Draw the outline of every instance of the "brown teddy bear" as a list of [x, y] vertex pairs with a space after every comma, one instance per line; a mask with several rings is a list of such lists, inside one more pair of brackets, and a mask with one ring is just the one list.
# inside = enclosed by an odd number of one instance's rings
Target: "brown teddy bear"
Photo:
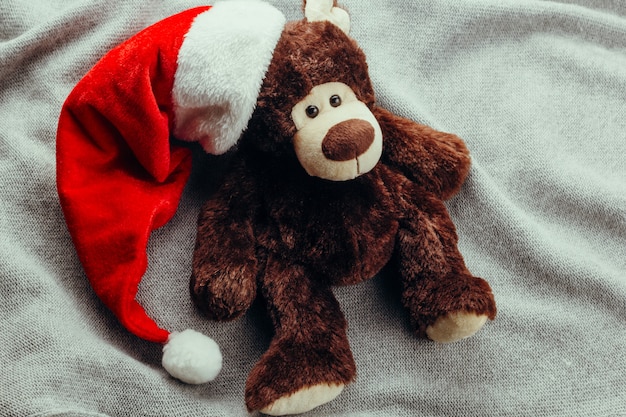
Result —
[[495, 303], [488, 284], [468, 271], [458, 250], [456, 233], [443, 202], [458, 190], [468, 172], [470, 159], [462, 140], [391, 114], [376, 104], [363, 53], [347, 35], [350, 17], [331, 0], [311, 0], [305, 4], [305, 20], [287, 23], [282, 13], [269, 4], [254, 0], [232, 0], [187, 10], [153, 24], [110, 50], [76, 85], [61, 108], [57, 133], [57, 184], [60, 202], [81, 263], [96, 294], [130, 332], [144, 339], [163, 344], [162, 366], [173, 376], [187, 383], [203, 383], [216, 378], [223, 360], [215, 341], [193, 330], [169, 331], [151, 317], [135, 296], [147, 266], [147, 245], [150, 232], [172, 219], [191, 170], [191, 149], [169, 138], [199, 143], [206, 152], [221, 155], [242, 139], [222, 186], [201, 210], [191, 284], [193, 299], [210, 317], [229, 320], [245, 312], [259, 293], [265, 302], [276, 330], [268, 350], [251, 372], [246, 387], [247, 408], [273, 414], [300, 413], [332, 399], [355, 377], [355, 366], [346, 336], [346, 323], [330, 288], [335, 285], [356, 283], [373, 276], [392, 260], [402, 283], [402, 298], [418, 335], [444, 342], [470, 336], [495, 314]]
[[468, 150], [460, 138], [394, 115], [376, 104], [364, 54], [346, 33], [350, 24], [346, 12], [329, 3], [325, 9], [316, 4], [305, 5], [305, 19], [287, 23], [277, 44], [254, 111], [221, 187], [204, 205], [200, 214], [190, 287], [194, 301], [211, 319], [232, 320], [247, 311], [257, 296], [262, 296], [275, 329], [270, 346], [250, 373], [244, 392], [247, 408], [276, 416], [307, 411], [336, 397], [355, 376], [356, 369], [346, 335], [346, 322], [331, 289], [333, 285], [354, 284], [374, 276], [391, 261], [402, 283], [402, 299], [418, 336], [448, 343], [471, 335], [496, 314], [495, 300], [486, 281], [470, 274], [458, 249], [455, 228], [443, 202], [458, 191], [470, 168]]

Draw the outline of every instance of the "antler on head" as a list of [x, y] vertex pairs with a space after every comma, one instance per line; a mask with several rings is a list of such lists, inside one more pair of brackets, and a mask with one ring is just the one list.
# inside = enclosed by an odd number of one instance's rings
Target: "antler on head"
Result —
[[348, 35], [350, 28], [350, 18], [347, 12], [343, 9], [337, 6], [337, 0], [304, 0], [304, 7], [305, 17], [310, 21], [328, 21], [336, 25], [344, 32]]

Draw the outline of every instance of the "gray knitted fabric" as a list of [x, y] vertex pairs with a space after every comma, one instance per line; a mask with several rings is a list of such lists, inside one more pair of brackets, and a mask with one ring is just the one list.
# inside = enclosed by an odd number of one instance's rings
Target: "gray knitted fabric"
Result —
[[[528, 0], [381, 0], [374, 2], [343, 0], [352, 15], [352, 33], [366, 53], [380, 106], [464, 138], [473, 155], [473, 169], [461, 192], [447, 203], [460, 235], [460, 246], [470, 270], [491, 282], [499, 306], [499, 316], [473, 338], [444, 346], [413, 337], [399, 300], [392, 270], [358, 286], [335, 290], [349, 322], [349, 337], [358, 367], [358, 379], [334, 401], [311, 412], [307, 416], [626, 416], [626, 2], [611, 0], [532, 1]], [[139, 300], [164, 328], [195, 328], [213, 337], [224, 351], [224, 370], [214, 382], [198, 386], [185, 385], [169, 377], [160, 364], [160, 347], [129, 334], [93, 294], [78, 261], [61, 212], [55, 186], [55, 131], [60, 108], [71, 88], [93, 64], [113, 46], [157, 20], [200, 3], [196, 0], [160, 1], [120, 0], [2, 0], [0, 7], [0, 416], [246, 416], [242, 393], [246, 376], [269, 342], [266, 323], [257, 305], [244, 318], [228, 323], [209, 322], [199, 315], [187, 296], [197, 212], [208, 191], [205, 182], [215, 182], [220, 160], [196, 154], [194, 171], [174, 219], [150, 238], [148, 271], [140, 287]], [[301, 18], [300, 0], [274, 0], [289, 20]]]

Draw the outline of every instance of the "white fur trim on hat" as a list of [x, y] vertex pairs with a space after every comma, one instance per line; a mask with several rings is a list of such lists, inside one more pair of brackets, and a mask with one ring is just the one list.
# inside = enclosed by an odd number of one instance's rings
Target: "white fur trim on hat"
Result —
[[199, 384], [211, 381], [216, 378], [222, 367], [222, 355], [216, 342], [212, 339], [192, 329], [188, 329], [181, 332], [172, 332], [163, 348], [162, 366], [174, 377], [189, 384]]
[[246, 127], [255, 107], [260, 88], [285, 22], [285, 16], [271, 5], [258, 1], [239, 0], [217, 3], [211, 9], [198, 15], [187, 33], [180, 49], [172, 94], [174, 105], [175, 124], [174, 135], [180, 139], [199, 142], [206, 151], [213, 154], [222, 154], [234, 145]]

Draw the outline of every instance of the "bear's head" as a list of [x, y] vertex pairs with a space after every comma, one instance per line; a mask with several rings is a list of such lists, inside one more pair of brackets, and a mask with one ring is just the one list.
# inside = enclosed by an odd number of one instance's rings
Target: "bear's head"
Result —
[[259, 95], [257, 105], [242, 141], [242, 145], [251, 147], [263, 154], [262, 158], [272, 165], [296, 160], [309, 175], [335, 181], [342, 181], [352, 179], [371, 170], [377, 164], [382, 152], [382, 131], [372, 112], [375, 99], [364, 54], [353, 39], [347, 35], [349, 20], [346, 12], [336, 6], [336, 2], [308, 0], [305, 4], [305, 19], [287, 23], [277, 44]]

